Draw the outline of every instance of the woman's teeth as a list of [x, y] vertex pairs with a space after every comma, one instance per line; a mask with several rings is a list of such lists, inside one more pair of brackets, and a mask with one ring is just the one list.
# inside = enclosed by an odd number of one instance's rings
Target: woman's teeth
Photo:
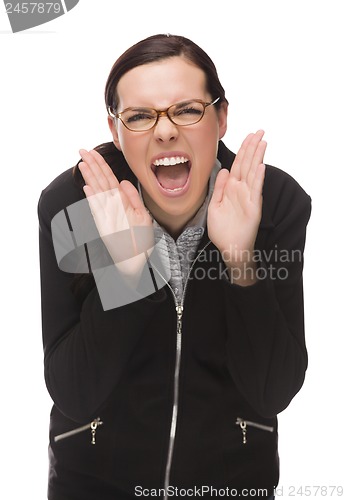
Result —
[[174, 189], [164, 188], [167, 190], [165, 191], [171, 192], [175, 192], [182, 191], [183, 187], [179, 187]]
[[155, 160], [154, 165], [157, 166], [170, 166], [174, 165], [188, 162], [188, 159], [184, 157], [164, 157], [166, 158], [161, 158], [157, 160]]

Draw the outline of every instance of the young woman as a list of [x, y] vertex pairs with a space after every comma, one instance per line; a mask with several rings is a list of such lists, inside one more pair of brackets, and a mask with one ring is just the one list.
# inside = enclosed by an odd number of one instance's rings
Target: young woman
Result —
[[246, 137], [236, 157], [221, 141], [227, 126], [227, 101], [212, 61], [200, 47], [182, 36], [154, 35], [129, 48], [115, 63], [107, 80], [105, 96], [112, 141], [91, 151], [81, 150], [81, 162], [55, 179], [43, 192], [39, 202], [43, 330], [46, 384], [54, 403], [51, 414], [49, 500], [123, 500], [145, 496], [161, 498], [185, 496], [198, 497], [249, 495], [253, 498], [271, 498], [278, 481], [277, 414], [286, 408], [303, 384], [307, 362], [304, 332], [302, 273], [306, 227], [310, 214], [310, 198], [288, 174], [263, 163], [266, 144], [261, 130]]

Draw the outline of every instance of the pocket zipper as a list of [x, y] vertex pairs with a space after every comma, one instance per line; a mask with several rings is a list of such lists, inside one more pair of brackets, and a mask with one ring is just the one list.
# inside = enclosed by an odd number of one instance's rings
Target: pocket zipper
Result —
[[96, 418], [98, 419], [95, 419], [91, 422], [87, 424], [67, 432], [58, 435], [54, 437], [54, 442], [57, 442], [64, 439], [72, 436], [76, 434], [80, 433], [89, 429], [91, 430], [91, 444], [95, 445], [96, 443], [96, 431], [98, 427], [98, 426], [103, 425], [103, 422], [99, 419], [101, 418]]
[[274, 427], [261, 424], [243, 419], [238, 417], [236, 421], [236, 425], [239, 425], [242, 431], [243, 439], [243, 444], [247, 444], [247, 426], [257, 428], [265, 431], [272, 432], [274, 431]]

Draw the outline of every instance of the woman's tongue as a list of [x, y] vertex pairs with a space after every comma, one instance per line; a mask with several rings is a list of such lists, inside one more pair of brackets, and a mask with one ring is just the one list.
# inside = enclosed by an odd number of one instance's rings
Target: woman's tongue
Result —
[[189, 169], [186, 163], [168, 166], [158, 166], [156, 169], [156, 176], [158, 180], [162, 187], [166, 189], [173, 190], [181, 188], [186, 184], [188, 177], [189, 173]]

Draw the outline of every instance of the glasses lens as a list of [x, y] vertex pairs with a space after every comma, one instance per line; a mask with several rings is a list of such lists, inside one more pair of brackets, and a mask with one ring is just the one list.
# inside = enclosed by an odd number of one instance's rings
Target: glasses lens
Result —
[[201, 120], [204, 113], [204, 105], [197, 101], [189, 101], [187, 102], [179, 103], [169, 108], [169, 115], [173, 122], [178, 125], [190, 125], [196, 123]]
[[120, 116], [126, 126], [131, 130], [146, 130], [153, 126], [156, 120], [157, 115], [155, 110], [147, 108], [132, 108], [120, 113]]

